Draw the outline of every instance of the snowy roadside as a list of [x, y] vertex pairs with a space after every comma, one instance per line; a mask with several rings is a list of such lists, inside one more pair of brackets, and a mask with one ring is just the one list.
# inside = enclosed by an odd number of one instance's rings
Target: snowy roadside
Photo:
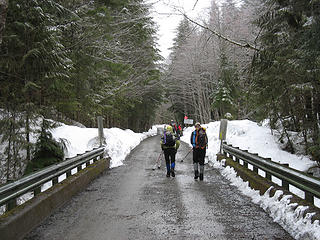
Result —
[[[128, 129], [124, 130], [117, 128], [104, 129], [104, 134], [106, 142], [105, 155], [111, 157], [110, 167], [113, 168], [122, 165], [126, 157], [140, 142], [148, 137], [156, 135], [158, 125], [151, 127], [148, 132], [140, 133], [135, 133]], [[63, 139], [67, 140], [67, 149], [65, 153], [65, 158], [70, 158], [83, 153], [88, 150], [91, 150], [96, 147], [99, 147], [98, 130], [97, 128], [84, 128], [62, 124], [60, 126], [51, 130], [53, 136], [56, 140]], [[34, 197], [33, 192], [29, 192], [18, 198], [17, 203], [20, 205]], [[50, 181], [41, 186], [41, 193], [53, 186], [51, 181]], [[66, 179], [66, 174], [59, 176], [58, 182], [61, 182]], [[5, 206], [0, 206], [0, 215], [4, 213], [5, 209]], [[73, 169], [71, 174], [75, 174], [78, 170]], [[85, 164], [81, 167], [85, 168]]]
[[[207, 151], [208, 160], [213, 167], [218, 168], [225, 177], [230, 180], [231, 184], [237, 186], [243, 194], [250, 196], [253, 202], [260, 205], [270, 216], [292, 235], [296, 239], [320, 239], [320, 228], [318, 220], [311, 224], [309, 213], [304, 219], [303, 216], [304, 206], [300, 206], [293, 210], [294, 205], [288, 203], [289, 196], [284, 197], [280, 201], [276, 198], [282, 193], [278, 192], [275, 196], [270, 198], [267, 193], [261, 197], [258, 192], [253, 190], [236, 175], [235, 171], [228, 167], [224, 169], [216, 159], [216, 155], [219, 151], [220, 145], [220, 141], [218, 137], [220, 122], [213, 122], [205, 125], [209, 140], [209, 147]], [[298, 156], [282, 151], [277, 143], [275, 138], [267, 127], [259, 126], [256, 123], [246, 120], [240, 121], [229, 121], [227, 133], [227, 142], [242, 149], [245, 149], [264, 157], [271, 157], [273, 161], [277, 161], [281, 163], [289, 163], [290, 167], [305, 171], [310, 167], [316, 164], [305, 156]], [[111, 158], [111, 167], [116, 167], [122, 165], [126, 157], [140, 142], [146, 138], [157, 134], [157, 127], [161, 127], [164, 125], [155, 125], [148, 132], [142, 133], [135, 133], [130, 130], [123, 130], [116, 128], [104, 129], [104, 133], [106, 140], [106, 152]], [[56, 139], [63, 138], [68, 141], [68, 151], [65, 157], [72, 157], [98, 146], [98, 130], [95, 128], [82, 128], [73, 126], [63, 125], [52, 130], [53, 137]], [[189, 144], [190, 140], [190, 136], [194, 128], [190, 127], [185, 130], [181, 140]], [[316, 206], [320, 207], [320, 200], [316, 198]], [[49, 187], [50, 183], [48, 186], [43, 186], [42, 192]], [[64, 181], [62, 177], [59, 181]]]
[[[116, 167], [122, 165], [127, 155], [143, 140], [150, 136], [153, 136], [157, 134], [157, 125], [150, 128], [148, 132], [140, 133], [136, 133], [128, 129], [124, 130], [117, 128], [105, 128], [103, 132], [106, 142], [106, 146], [105, 154], [112, 158], [111, 159], [110, 168]], [[74, 126], [63, 125], [57, 128], [56, 128], [51, 131], [54, 138], [57, 140], [60, 138], [65, 139], [68, 141], [67, 148], [66, 157], [70, 158], [99, 146], [98, 135], [98, 128], [82, 128]]]
[[235, 170], [229, 166], [223, 167], [221, 163], [217, 161], [212, 162], [213, 167], [219, 169], [222, 175], [232, 183], [230, 184], [235, 186], [245, 195], [249, 196], [254, 203], [257, 204], [266, 211], [273, 220], [283, 227], [293, 238], [300, 240], [320, 240], [320, 224], [318, 220], [311, 223], [311, 217], [314, 215], [307, 213], [305, 217], [303, 217], [305, 210], [309, 207], [303, 206], [299, 206], [295, 203], [290, 204], [291, 195], [287, 195], [283, 197], [279, 201], [278, 198], [284, 193], [278, 190], [273, 197], [269, 197], [270, 188], [264, 195], [260, 196], [259, 192], [252, 189], [248, 186], [248, 182], [244, 182], [240, 177], [237, 177]]
[[[311, 223], [312, 214], [306, 214], [304, 219], [303, 214], [307, 207], [303, 206], [299, 206], [294, 210], [295, 204], [290, 204], [289, 200], [292, 196], [284, 196], [279, 202], [278, 198], [283, 192], [277, 191], [274, 197], [269, 197], [269, 190], [261, 197], [259, 192], [252, 189], [241, 178], [236, 176], [234, 169], [229, 167], [224, 168], [216, 159], [216, 155], [220, 149], [220, 141], [218, 138], [219, 134], [220, 122], [210, 122], [212, 123], [202, 125], [207, 128], [207, 133], [209, 142], [207, 152], [207, 161], [215, 168], [219, 169], [222, 175], [227, 179], [243, 193], [251, 198], [253, 202], [259, 205], [278, 223], [292, 236], [296, 239], [320, 239], [320, 228], [319, 221], [315, 221]], [[306, 171], [311, 167], [316, 165], [315, 161], [311, 161], [307, 156], [297, 156], [281, 150], [275, 136], [271, 135], [270, 129], [263, 126], [259, 126], [255, 123], [247, 120], [228, 121], [227, 138], [227, 143], [244, 150], [247, 150], [252, 153], [257, 153], [263, 157], [270, 157], [273, 161], [281, 163], [288, 163], [290, 167], [294, 168], [301, 171]], [[191, 132], [194, 131], [194, 127], [190, 127], [184, 130], [184, 134], [180, 139], [191, 146], [190, 141]], [[299, 189], [293, 188], [289, 190], [299, 196], [304, 197], [304, 195]], [[320, 208], [320, 199], [315, 199], [315, 205]], [[276, 179], [275, 183], [280, 184]]]
[[[302, 156], [294, 155], [282, 150], [276, 140], [276, 136], [272, 135], [269, 128], [265, 126], [260, 126], [256, 123], [248, 120], [236, 120], [232, 121], [228, 121], [227, 133], [226, 140], [228, 144], [232, 144], [234, 147], [238, 147], [243, 150], [247, 150], [252, 153], [258, 153], [262, 157], [271, 158], [273, 162], [283, 163], [281, 164], [287, 163], [292, 168], [305, 172], [311, 167], [316, 165], [316, 163], [306, 156], [300, 155]], [[210, 122], [212, 123], [202, 125], [206, 128], [209, 143], [208, 146], [207, 155], [210, 161], [216, 160], [216, 155], [220, 149], [220, 141], [218, 138], [219, 134], [220, 122]], [[191, 133], [194, 129], [192, 126], [184, 130], [184, 136], [180, 139], [190, 145], [190, 139]]]
[[[267, 193], [261, 197], [258, 192], [249, 188], [247, 183], [243, 182], [236, 174], [234, 170], [228, 167], [224, 169], [216, 159], [216, 155], [219, 151], [220, 147], [220, 141], [218, 137], [220, 122], [212, 122], [204, 125], [206, 127], [209, 140], [209, 147], [207, 151], [208, 160], [215, 168], [219, 168], [221, 172], [231, 183], [239, 188], [242, 193], [251, 197], [252, 201], [259, 205], [277, 222], [285, 229], [296, 239], [320, 239], [320, 228], [318, 220], [311, 225], [310, 214], [303, 218], [303, 212], [306, 207], [300, 206], [293, 210], [294, 205], [288, 203], [289, 196], [284, 197], [280, 201], [276, 198], [282, 193], [278, 192], [275, 196], [270, 198]], [[299, 156], [288, 153], [280, 149], [279, 145], [276, 141], [275, 136], [271, 135], [269, 127], [259, 126], [255, 123], [247, 120], [240, 121], [229, 121], [227, 133], [227, 142], [242, 149], [258, 154], [263, 157], [271, 157], [273, 161], [284, 163], [289, 163], [290, 167], [305, 171], [310, 167], [316, 164], [305, 156]], [[104, 129], [104, 133], [106, 140], [106, 152], [111, 158], [111, 167], [116, 167], [122, 165], [125, 158], [141, 141], [149, 136], [155, 135], [158, 127], [163, 125], [157, 125], [145, 133], [135, 133], [130, 130], [123, 130], [116, 128]], [[97, 129], [80, 128], [72, 126], [64, 125], [53, 130], [53, 135], [56, 139], [61, 138], [67, 139], [69, 144], [67, 157], [71, 157], [97, 146]], [[189, 144], [190, 140], [190, 136], [194, 128], [190, 127], [185, 130], [181, 140]], [[320, 205], [319, 198], [316, 202], [318, 208]]]

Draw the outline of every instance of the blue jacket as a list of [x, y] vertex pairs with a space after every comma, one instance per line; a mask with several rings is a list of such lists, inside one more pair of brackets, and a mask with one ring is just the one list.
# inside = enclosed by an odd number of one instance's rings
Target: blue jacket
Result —
[[[196, 139], [198, 134], [197, 131], [198, 130], [194, 130], [191, 135], [190, 141], [194, 149], [195, 148], [199, 148], [199, 145], [197, 143], [197, 139]], [[205, 146], [200, 147], [202, 148], [206, 148], [208, 143], [208, 139], [206, 133], [205, 134]], [[204, 128], [200, 128], [198, 131], [202, 129], [202, 130], [206, 131], [205, 130]]]

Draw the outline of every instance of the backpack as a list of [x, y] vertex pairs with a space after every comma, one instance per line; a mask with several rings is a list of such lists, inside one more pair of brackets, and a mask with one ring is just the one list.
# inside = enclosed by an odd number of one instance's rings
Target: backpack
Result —
[[164, 145], [169, 147], [173, 147], [175, 145], [175, 141], [176, 141], [173, 135], [170, 131], [169, 131], [165, 133], [164, 138]]
[[200, 130], [199, 128], [197, 139], [196, 138], [197, 146], [198, 146], [203, 149], [206, 147], [207, 143], [206, 137], [206, 133], [204, 129], [202, 127]]

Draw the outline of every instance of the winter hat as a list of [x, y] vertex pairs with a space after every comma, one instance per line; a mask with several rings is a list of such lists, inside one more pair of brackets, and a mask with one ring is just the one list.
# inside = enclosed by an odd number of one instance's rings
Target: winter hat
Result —
[[172, 126], [168, 125], [167, 127], [166, 125], [166, 130], [172, 132], [173, 132]]

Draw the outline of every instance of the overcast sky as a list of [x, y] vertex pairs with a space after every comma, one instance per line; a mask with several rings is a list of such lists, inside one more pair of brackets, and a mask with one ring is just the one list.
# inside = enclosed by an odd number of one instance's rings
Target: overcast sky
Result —
[[159, 48], [163, 57], [166, 58], [170, 55], [170, 51], [168, 48], [172, 47], [173, 39], [176, 35], [176, 30], [179, 23], [182, 18], [177, 9], [181, 10], [193, 19], [208, 19], [211, 4], [211, 0], [150, 0], [146, 1], [154, 4], [152, 15], [155, 21], [159, 26], [158, 34], [159, 40], [158, 39]]

